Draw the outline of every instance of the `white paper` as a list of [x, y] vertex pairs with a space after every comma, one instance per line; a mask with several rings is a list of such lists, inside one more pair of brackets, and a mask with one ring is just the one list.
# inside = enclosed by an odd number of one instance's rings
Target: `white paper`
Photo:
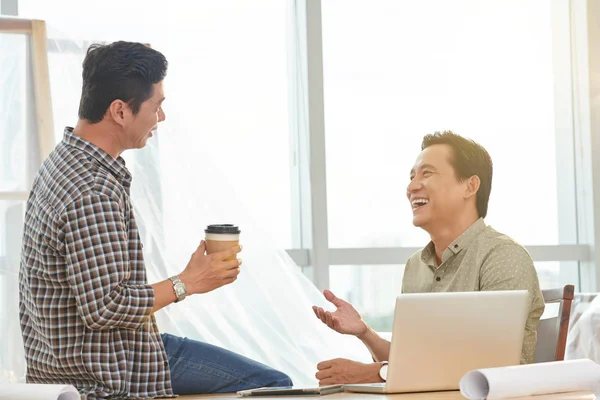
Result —
[[597, 393], [600, 386], [600, 365], [588, 359], [580, 359], [578, 360], [571, 360], [503, 367], [474, 370], [464, 375], [460, 382], [460, 388], [462, 395], [471, 400], [489, 400], [536, 395], [580, 391], [587, 391]]
[[14, 384], [0, 384], [0, 400], [80, 400], [80, 395], [73, 385], [33, 384], [22, 384], [16, 383]]

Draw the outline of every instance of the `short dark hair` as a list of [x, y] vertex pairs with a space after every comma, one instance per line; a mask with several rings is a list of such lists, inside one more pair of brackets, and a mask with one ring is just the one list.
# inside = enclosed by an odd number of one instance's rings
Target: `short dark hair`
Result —
[[88, 49], [83, 64], [83, 79], [82, 92], [78, 114], [80, 119], [84, 119], [92, 123], [98, 123], [102, 120], [111, 103], [118, 99], [129, 104], [134, 115], [138, 113], [142, 103], [150, 98], [153, 94], [153, 85], [163, 80], [166, 75], [168, 63], [163, 54], [141, 43], [119, 41], [107, 45], [93, 44]]
[[479, 217], [485, 218], [487, 214], [488, 206], [492, 183], [493, 167], [491, 157], [484, 147], [472, 140], [465, 138], [450, 131], [442, 131], [424, 136], [421, 148], [423, 150], [433, 145], [440, 144], [450, 145], [452, 152], [449, 162], [453, 167], [457, 178], [463, 181], [475, 175], [479, 177], [480, 185], [477, 195], [476, 201]]

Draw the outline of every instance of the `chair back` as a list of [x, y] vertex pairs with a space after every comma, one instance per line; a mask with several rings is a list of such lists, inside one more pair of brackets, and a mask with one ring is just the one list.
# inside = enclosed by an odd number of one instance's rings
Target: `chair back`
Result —
[[548, 317], [543, 316], [539, 323], [537, 331], [537, 340], [535, 358], [535, 362], [563, 361], [564, 359], [571, 309], [571, 304], [574, 297], [574, 285], [566, 285], [562, 288], [542, 290], [543, 296], [547, 311], [552, 311], [552, 308], [558, 306], [558, 312]]

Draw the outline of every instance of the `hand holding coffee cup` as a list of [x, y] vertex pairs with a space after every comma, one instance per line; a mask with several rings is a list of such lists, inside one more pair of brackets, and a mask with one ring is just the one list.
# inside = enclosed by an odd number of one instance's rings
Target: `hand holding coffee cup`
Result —
[[[237, 226], [230, 224], [222, 224], [218, 225], [208, 225], [205, 231], [206, 250], [207, 254], [212, 254], [227, 250], [239, 245], [239, 237], [241, 232]], [[235, 259], [236, 255], [230, 256], [224, 259], [226, 261]]]
[[186, 286], [189, 294], [206, 293], [235, 281], [240, 271], [241, 260], [237, 258], [237, 254], [241, 251], [241, 246], [238, 245], [240, 230], [232, 225], [212, 225], [206, 228], [206, 240], [203, 240], [194, 253], [185, 269], [179, 276], [181, 280]]

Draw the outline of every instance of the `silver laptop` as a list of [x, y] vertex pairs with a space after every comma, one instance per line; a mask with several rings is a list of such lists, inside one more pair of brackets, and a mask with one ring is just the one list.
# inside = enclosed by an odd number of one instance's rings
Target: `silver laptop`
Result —
[[404, 294], [397, 297], [386, 383], [344, 385], [344, 390], [356, 392], [391, 393], [432, 391], [455, 390], [459, 389], [459, 381], [466, 372], [475, 369], [519, 364], [529, 306], [529, 296], [526, 290], [513, 291], [493, 291]]

